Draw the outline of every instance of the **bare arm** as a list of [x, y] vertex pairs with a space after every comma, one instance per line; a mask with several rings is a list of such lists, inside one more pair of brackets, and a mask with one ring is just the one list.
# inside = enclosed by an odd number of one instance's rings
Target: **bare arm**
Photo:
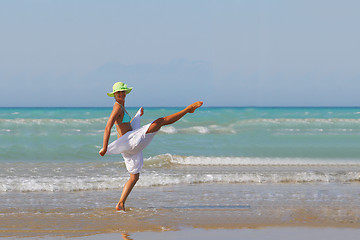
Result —
[[[141, 109], [140, 116], [142, 116], [144, 114], [144, 110], [142, 106]], [[135, 116], [129, 121], [132, 122]]]
[[108, 120], [104, 131], [103, 142], [103, 147], [99, 152], [100, 156], [104, 156], [107, 150], [107, 148], [110, 136], [111, 130], [111, 129], [113, 126], [117, 117], [119, 117], [120, 114], [124, 114], [119, 105], [120, 104], [115, 104], [113, 108], [113, 110]]

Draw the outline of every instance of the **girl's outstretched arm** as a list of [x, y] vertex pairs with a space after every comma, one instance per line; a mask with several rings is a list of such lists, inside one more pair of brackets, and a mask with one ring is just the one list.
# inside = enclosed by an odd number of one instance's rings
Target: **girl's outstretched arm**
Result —
[[99, 155], [104, 156], [107, 150], [107, 148], [110, 136], [111, 130], [115, 122], [115, 120], [121, 113], [121, 109], [119, 105], [120, 104], [115, 104], [113, 108], [113, 110], [108, 120], [104, 131], [103, 142], [103, 148], [99, 151]]

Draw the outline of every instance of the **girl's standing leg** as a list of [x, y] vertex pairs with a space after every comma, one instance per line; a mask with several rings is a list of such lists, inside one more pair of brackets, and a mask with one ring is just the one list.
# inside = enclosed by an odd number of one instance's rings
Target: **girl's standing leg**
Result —
[[124, 187], [119, 201], [117, 205], [116, 206], [116, 210], [121, 211], [121, 210], [125, 211], [125, 202], [128, 196], [135, 185], [139, 178], [139, 173], [135, 174], [130, 174], [130, 178], [126, 183]]
[[151, 133], [159, 131], [162, 126], [168, 125], [173, 123], [177, 121], [182, 118], [185, 114], [189, 113], [193, 113], [195, 110], [201, 106], [202, 106], [203, 102], [199, 101], [190, 105], [184, 109], [178, 112], [168, 116], [156, 119], [150, 126], [148, 130], [147, 129], [147, 133]]

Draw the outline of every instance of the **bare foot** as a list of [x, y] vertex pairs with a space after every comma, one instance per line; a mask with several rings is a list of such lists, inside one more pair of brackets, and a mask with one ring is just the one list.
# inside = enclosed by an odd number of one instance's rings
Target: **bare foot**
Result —
[[120, 201], [116, 206], [116, 210], [119, 211], [125, 211], [125, 208], [124, 203], [120, 203]]
[[195, 110], [203, 105], [203, 102], [201, 101], [197, 101], [199, 102], [196, 102], [188, 106], [188, 110], [189, 108], [188, 112], [190, 113], [194, 113]]

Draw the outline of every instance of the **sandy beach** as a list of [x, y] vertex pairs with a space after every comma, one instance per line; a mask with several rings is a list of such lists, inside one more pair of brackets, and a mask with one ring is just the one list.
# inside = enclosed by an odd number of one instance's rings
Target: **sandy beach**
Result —
[[[113, 207], [64, 209], [60, 206], [56, 208], [28, 208], [23, 211], [17, 211], [10, 209], [0, 214], [1, 227], [0, 236], [13, 238], [24, 237], [83, 237], [94, 236], [89, 239], [110, 239], [107, 237], [119, 238], [120, 234], [128, 234], [135, 237], [129, 239], [145, 239], [147, 235], [152, 236], [157, 240], [157, 235], [171, 240], [171, 233], [176, 237], [183, 234], [192, 234], [207, 236], [209, 229], [216, 234], [224, 230], [226, 234], [250, 234], [249, 236], [260, 234], [269, 234], [274, 237], [280, 232], [287, 236], [294, 231], [307, 232], [318, 234], [323, 233], [323, 228], [333, 236], [332, 232], [339, 234], [344, 231], [352, 236], [359, 233], [360, 227], [360, 206], [357, 199], [341, 201], [334, 199], [326, 200], [324, 196], [329, 194], [330, 189], [337, 192], [341, 192], [341, 184], [324, 187], [316, 184], [300, 185], [285, 185], [257, 184], [244, 186], [233, 184], [204, 184], [193, 186], [160, 187], [156, 192], [150, 188], [137, 188], [131, 196], [127, 213], [117, 213]], [[230, 198], [236, 201], [226, 203], [222, 201], [210, 205], [210, 202], [204, 203], [204, 198], [216, 199], [216, 196], [226, 196]], [[253, 196], [251, 201], [238, 199], [234, 192], [243, 196], [245, 189], [255, 195], [260, 194], [258, 201]], [[287, 197], [293, 191], [303, 195], [303, 199], [291, 199]], [[311, 196], [320, 190], [325, 194], [312, 200]], [[357, 185], [347, 185], [346, 191], [353, 192]], [[182, 205], [177, 204], [186, 199], [192, 199], [193, 204], [186, 203]], [[168, 194], [170, 201], [160, 197]], [[37, 193], [43, 200], [46, 194]], [[267, 195], [268, 193], [279, 196], [276, 198]], [[52, 198], [51, 194], [47, 194], [47, 198]], [[246, 229], [263, 229], [252, 231]], [[196, 204], [199, 200], [203, 204]]]

